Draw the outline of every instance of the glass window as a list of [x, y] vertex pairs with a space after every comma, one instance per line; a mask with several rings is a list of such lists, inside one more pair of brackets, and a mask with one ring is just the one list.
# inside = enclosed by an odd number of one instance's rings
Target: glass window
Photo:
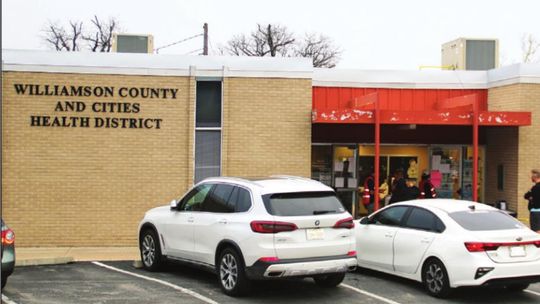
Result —
[[283, 193], [271, 194], [263, 196], [264, 203], [267, 210], [270, 214], [278, 216], [296, 216], [315, 215], [333, 213], [344, 213], [345, 211], [344, 207], [333, 192], [299, 192], [297, 193]]
[[234, 212], [234, 208], [230, 208], [231, 206], [227, 204], [235, 187], [231, 185], [223, 184], [217, 184], [214, 189], [209, 196], [203, 203], [202, 211], [222, 213]]
[[217, 131], [197, 130], [195, 134], [195, 181], [196, 183], [208, 177], [220, 176], [221, 148], [221, 131]]
[[370, 222], [381, 225], [396, 226], [400, 226], [402, 218], [409, 207], [407, 206], [395, 206], [397, 207], [392, 207], [384, 210], [384, 211], [378, 213], [372, 218]]
[[196, 127], [221, 127], [221, 115], [222, 111], [221, 106], [221, 81], [197, 81], [196, 102]]
[[192, 190], [186, 195], [182, 201], [181, 207], [179, 209], [183, 211], [200, 211], [202, 204], [207, 196], [212, 186], [211, 184], [203, 184], [198, 186]]
[[236, 205], [235, 208], [236, 212], [244, 212], [249, 210], [251, 206], [251, 196], [248, 190], [238, 187], [237, 188], [237, 200], [235, 201]]
[[521, 229], [527, 227], [520, 222], [507, 214], [500, 211], [492, 211], [479, 210], [475, 211], [462, 211], [449, 213], [450, 217], [466, 230], [475, 231], [505, 230], [510, 229]]
[[413, 208], [411, 212], [406, 221], [405, 227], [409, 228], [416, 229], [431, 231], [435, 230], [435, 221], [436, 217], [430, 212], [424, 209], [420, 208]]

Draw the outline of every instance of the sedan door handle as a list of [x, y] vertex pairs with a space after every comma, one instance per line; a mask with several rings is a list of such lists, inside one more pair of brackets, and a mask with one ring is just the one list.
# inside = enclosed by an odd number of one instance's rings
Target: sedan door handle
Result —
[[394, 234], [392, 233], [385, 233], [385, 237], [390, 238], [394, 236]]
[[426, 243], [426, 244], [431, 242], [431, 240], [429, 239], [423, 239], [422, 238], [421, 243]]
[[218, 222], [221, 224], [227, 224], [227, 220], [226, 219], [222, 219]]
[[194, 217], [188, 217], [187, 221], [190, 222], [194, 222]]

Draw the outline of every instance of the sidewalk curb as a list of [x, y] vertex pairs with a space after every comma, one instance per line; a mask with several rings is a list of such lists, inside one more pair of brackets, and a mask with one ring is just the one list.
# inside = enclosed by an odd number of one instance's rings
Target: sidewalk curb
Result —
[[55, 258], [42, 258], [30, 259], [16, 260], [15, 266], [18, 267], [32, 266], [49, 265], [53, 265], [66, 264], [74, 262], [74, 261], [73, 257], [57, 257]]

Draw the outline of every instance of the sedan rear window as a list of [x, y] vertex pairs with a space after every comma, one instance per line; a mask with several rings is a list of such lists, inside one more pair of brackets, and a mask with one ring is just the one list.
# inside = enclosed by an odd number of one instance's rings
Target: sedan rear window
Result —
[[450, 217], [466, 230], [475, 231], [503, 230], [512, 229], [521, 229], [525, 227], [523, 224], [507, 214], [499, 211], [481, 210], [483, 211], [462, 211], [449, 213]]
[[342, 204], [333, 192], [302, 192], [298, 193], [280, 193], [265, 195], [263, 196], [263, 200], [268, 213], [278, 216], [296, 216], [315, 215], [337, 213], [344, 213], [345, 210]]

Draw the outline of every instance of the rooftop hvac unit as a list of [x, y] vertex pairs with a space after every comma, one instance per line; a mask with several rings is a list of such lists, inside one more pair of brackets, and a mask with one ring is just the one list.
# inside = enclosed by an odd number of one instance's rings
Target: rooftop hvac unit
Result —
[[449, 66], [453, 69], [464, 70], [487, 70], [497, 68], [499, 64], [498, 60], [499, 54], [498, 39], [478, 39], [460, 38], [443, 44], [441, 51], [441, 66]]
[[153, 53], [153, 35], [148, 35], [126, 34], [114, 33], [113, 36], [112, 51], [120, 53]]

